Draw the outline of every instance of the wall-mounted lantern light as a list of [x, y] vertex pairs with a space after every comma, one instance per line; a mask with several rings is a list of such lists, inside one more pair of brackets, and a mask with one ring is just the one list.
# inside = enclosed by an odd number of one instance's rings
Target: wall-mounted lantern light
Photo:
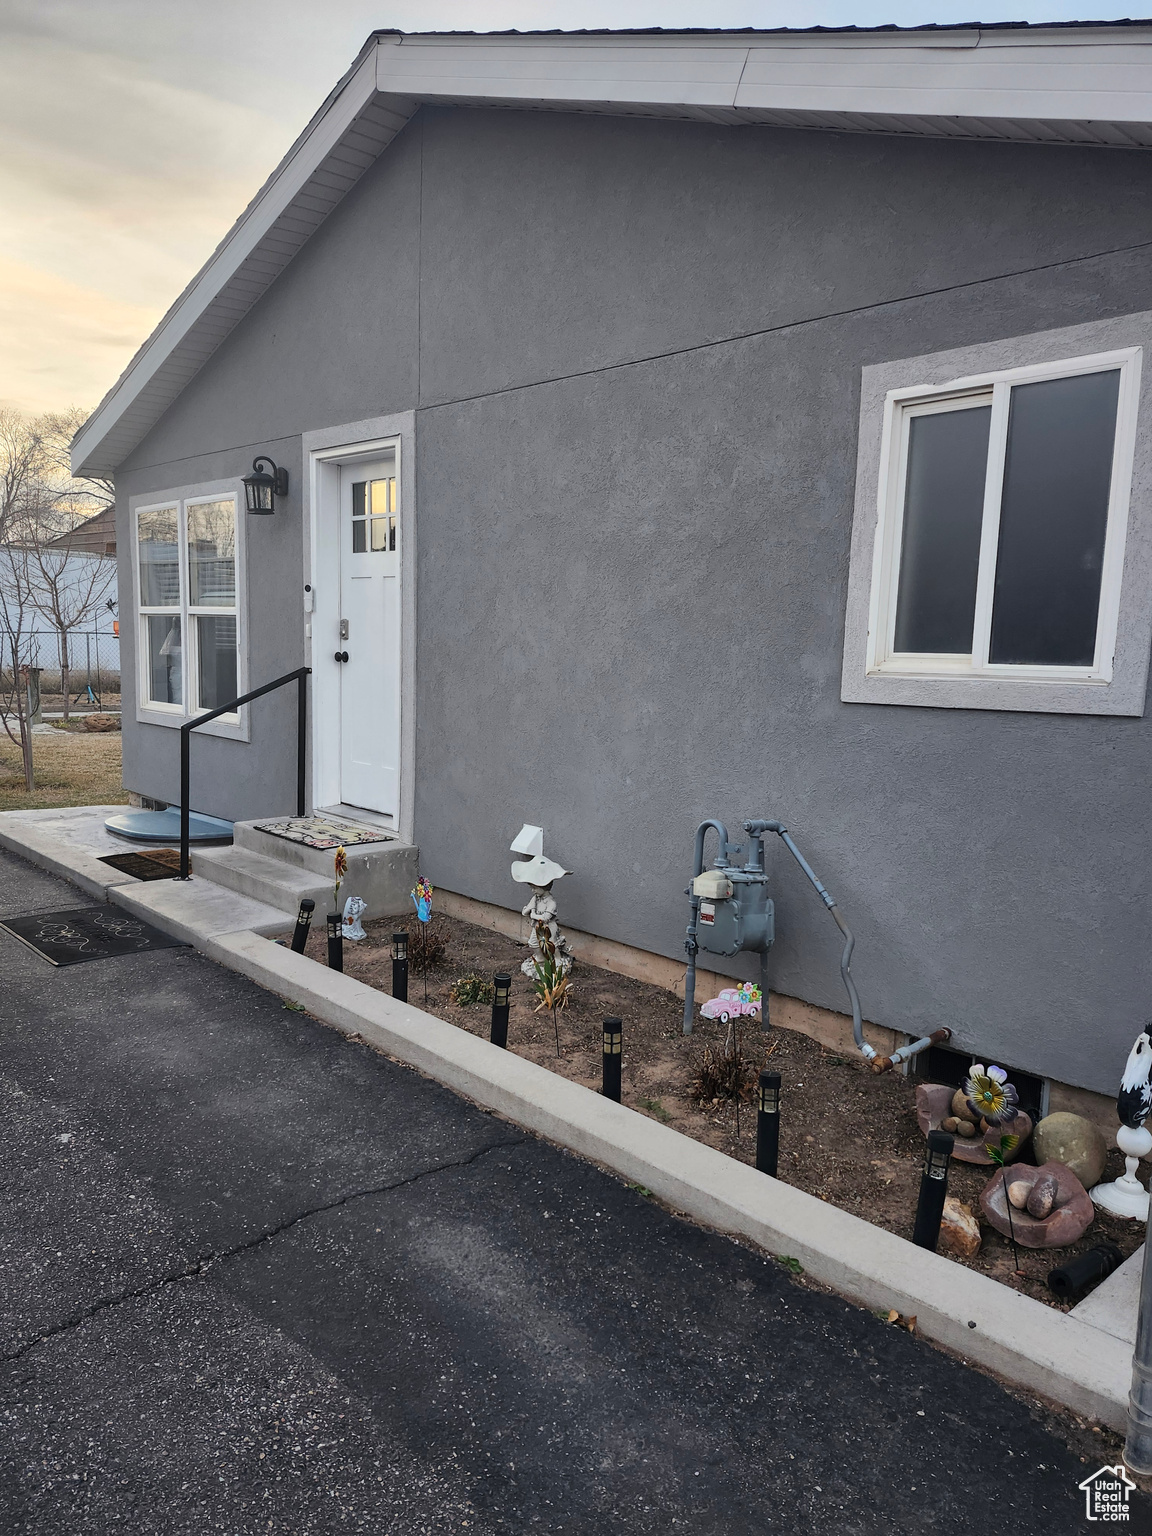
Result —
[[[276, 465], [270, 458], [259, 456], [253, 462], [253, 472], [244, 478], [247, 512], [266, 515], [274, 512], [275, 496], [285, 497], [288, 493], [288, 471]], [[260, 470], [261, 464], [267, 465], [271, 469]]]

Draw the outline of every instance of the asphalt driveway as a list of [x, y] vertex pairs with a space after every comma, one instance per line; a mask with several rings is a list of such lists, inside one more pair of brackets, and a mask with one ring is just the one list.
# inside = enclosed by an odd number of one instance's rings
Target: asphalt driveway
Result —
[[[1089, 1466], [1024, 1405], [984, 1376], [840, 1299], [797, 1284], [782, 1265], [674, 1217], [616, 1179], [474, 1107], [422, 1076], [344, 1038], [186, 948], [55, 969], [0, 930], [0, 1531], [19, 1534], [239, 1533], [669, 1532], [859, 1536], [1000, 1529], [1017, 1535], [1087, 1531], [1077, 1485]], [[91, 904], [79, 890], [0, 853], [0, 916]], [[1130, 1529], [1152, 1528], [1143, 1499]]]

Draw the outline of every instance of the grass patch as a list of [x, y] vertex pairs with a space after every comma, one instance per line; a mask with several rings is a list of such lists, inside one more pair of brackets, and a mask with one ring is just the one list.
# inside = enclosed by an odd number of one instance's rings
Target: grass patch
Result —
[[122, 786], [121, 736], [117, 733], [91, 734], [54, 733], [50, 735], [33, 735], [33, 743], [36, 789], [30, 794], [26, 791], [19, 747], [0, 732], [0, 810], [33, 809], [95, 804], [126, 804], [128, 797]]
[[659, 1099], [641, 1098], [636, 1101], [639, 1107], [655, 1118], [664, 1123], [668, 1123], [673, 1117]]

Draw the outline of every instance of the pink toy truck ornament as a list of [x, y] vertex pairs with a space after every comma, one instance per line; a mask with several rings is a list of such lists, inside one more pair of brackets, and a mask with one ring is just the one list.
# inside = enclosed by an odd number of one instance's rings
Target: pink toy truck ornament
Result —
[[759, 1017], [761, 1005], [761, 990], [756, 984], [742, 987], [722, 990], [718, 996], [703, 1004], [700, 1009], [701, 1017], [726, 1023], [733, 1017]]

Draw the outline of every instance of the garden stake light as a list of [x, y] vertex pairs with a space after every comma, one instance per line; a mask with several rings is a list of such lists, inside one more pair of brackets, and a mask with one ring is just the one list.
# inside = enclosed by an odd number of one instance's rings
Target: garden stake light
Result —
[[929, 1131], [912, 1242], [931, 1251], [936, 1250], [947, 1189], [948, 1166], [955, 1140], [952, 1134], [939, 1130]]
[[294, 931], [290, 947], [294, 953], [304, 953], [316, 902], [308, 898], [303, 898], [300, 903]]
[[622, 1020], [618, 1017], [608, 1017], [603, 1020], [603, 1078], [602, 1095], [618, 1103], [621, 1103], [622, 1029]]
[[393, 949], [392, 982], [392, 994], [394, 999], [404, 1002], [408, 1001], [408, 930], [394, 932], [392, 938]]
[[777, 1176], [778, 1164], [781, 1077], [780, 1072], [762, 1071], [759, 1076], [756, 1153], [755, 1165], [758, 1170], [773, 1177]]
[[343, 972], [343, 949], [342, 916], [340, 912], [328, 913], [326, 922], [327, 928], [328, 967], [339, 972]]
[[424, 877], [420, 877], [410, 896], [416, 909], [420, 925], [422, 970], [425, 1006], [428, 1002], [427, 985], [427, 925], [431, 919], [431, 904], [433, 889], [429, 881]]
[[495, 973], [494, 978], [494, 991], [492, 1007], [490, 1037], [491, 1043], [503, 1049], [507, 1048], [508, 1027], [509, 1023], [511, 976], [505, 973]]

